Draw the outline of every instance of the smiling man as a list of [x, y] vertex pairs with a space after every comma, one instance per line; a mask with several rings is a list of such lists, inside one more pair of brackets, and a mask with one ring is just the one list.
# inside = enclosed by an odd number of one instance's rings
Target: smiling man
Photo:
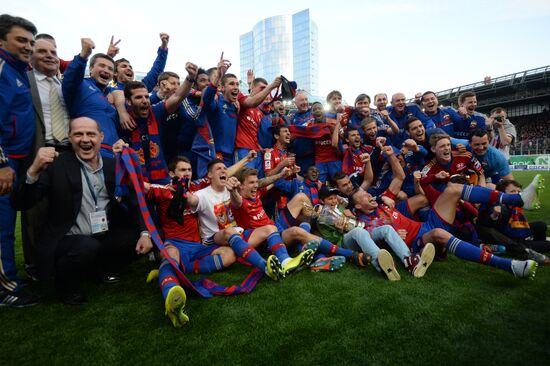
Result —
[[5, 14], [0, 16], [0, 218], [0, 305], [19, 307], [37, 304], [37, 298], [21, 290], [16, 273], [14, 246], [14, 233], [16, 221], [16, 212], [10, 205], [9, 195], [13, 188], [17, 174], [24, 158], [30, 153], [35, 130], [35, 121], [32, 106], [32, 99], [29, 91], [29, 80], [26, 73], [34, 45], [34, 36], [37, 32], [35, 27], [29, 20]]
[[[434, 134], [430, 136], [431, 150], [434, 156], [425, 166], [422, 172], [422, 176], [435, 175], [441, 171], [447, 172], [450, 176], [457, 175], [468, 175], [471, 183], [478, 184], [485, 187], [485, 180], [484, 171], [479, 161], [468, 152], [457, 152], [452, 150], [450, 136], [443, 134]], [[432, 184], [437, 190], [441, 192], [445, 189], [446, 181], [437, 181]]]
[[496, 184], [502, 179], [513, 180], [514, 178], [509, 167], [508, 162], [503, 153], [493, 146], [490, 146], [488, 132], [484, 129], [476, 129], [469, 134], [469, 143], [474, 157], [478, 159], [482, 165], [484, 170], [486, 179], [491, 183]]
[[[157, 56], [151, 69], [141, 81], [146, 85], [148, 91], [151, 92], [157, 84], [159, 75], [163, 72], [167, 61], [168, 51], [169, 35], [166, 33], [160, 33], [161, 45], [158, 49]], [[126, 83], [134, 80], [135, 76], [132, 65], [131, 65], [129, 60], [122, 58], [115, 61], [113, 78], [114, 84], [114, 88], [118, 90], [123, 90]]]
[[65, 71], [62, 86], [63, 96], [66, 103], [70, 118], [75, 118], [85, 116], [98, 122], [104, 134], [104, 140], [101, 146], [101, 154], [106, 157], [113, 157], [112, 146], [118, 139], [119, 119], [115, 107], [108, 101], [108, 95], [114, 90], [108, 85], [114, 75], [114, 61], [110, 56], [100, 53], [95, 54], [90, 60], [89, 73], [90, 77], [84, 78], [87, 61], [96, 45], [90, 38], [81, 38], [81, 52], [74, 58]]
[[453, 121], [454, 137], [467, 139], [470, 132], [478, 128], [485, 129], [486, 127], [486, 119], [485, 115], [476, 111], [477, 105], [477, 95], [473, 92], [465, 92], [459, 95], [458, 100], [459, 107], [458, 112], [463, 119]]
[[455, 137], [454, 128], [454, 122], [460, 123], [463, 119], [459, 113], [452, 108], [444, 107], [439, 107], [439, 102], [435, 93], [431, 91], [423, 93], [420, 100], [427, 116], [431, 118], [437, 128], [440, 128], [452, 137]]
[[135, 199], [123, 199], [122, 203], [115, 198], [115, 159], [103, 158], [99, 153], [104, 135], [97, 122], [87, 117], [81, 117], [71, 121], [69, 128], [69, 140], [74, 150], [58, 154], [53, 147], [42, 147], [27, 172], [26, 180], [20, 184], [13, 200], [15, 206], [21, 209], [32, 207], [44, 197], [48, 197], [48, 216], [40, 236], [38, 262], [38, 275], [41, 280], [47, 281], [54, 275], [57, 294], [64, 303], [74, 305], [84, 304], [88, 301], [79, 284], [84, 278], [97, 276], [111, 282], [117, 277], [105, 277], [114, 273], [138, 254], [144, 254], [152, 248], [151, 239], [142, 221], [138, 204]]

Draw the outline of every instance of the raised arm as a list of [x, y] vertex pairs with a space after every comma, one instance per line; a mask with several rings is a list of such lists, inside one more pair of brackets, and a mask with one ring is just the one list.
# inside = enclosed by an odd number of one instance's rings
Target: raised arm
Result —
[[271, 91], [279, 87], [281, 83], [281, 79], [278, 75], [267, 87], [260, 92], [254, 95], [248, 97], [241, 103], [243, 107], [249, 108], [253, 108], [259, 106], [264, 100]]
[[258, 181], [258, 187], [260, 188], [268, 186], [276, 182], [276, 181], [285, 177], [289, 171], [288, 169], [283, 169], [282, 171], [276, 174], [266, 177], [263, 178]]
[[341, 128], [341, 126], [342, 114], [338, 113], [337, 116], [337, 120], [336, 124], [332, 133], [331, 139], [331, 143], [334, 148], [338, 149], [339, 145], [339, 132]]
[[62, 88], [63, 96], [70, 114], [72, 114], [74, 109], [75, 97], [83, 80], [88, 59], [95, 47], [94, 42], [88, 38], [81, 38], [81, 51], [71, 62], [65, 71], [62, 84]]
[[198, 68], [196, 65], [188, 61], [185, 66], [188, 74], [181, 86], [175, 91], [173, 95], [166, 99], [165, 103], [165, 107], [168, 114], [174, 113], [182, 102], [188, 95], [191, 89], [193, 82], [197, 76]]
[[230, 196], [231, 204], [233, 208], [238, 209], [242, 206], [242, 197], [239, 192], [240, 183], [238, 179], [234, 177], [230, 177], [227, 179], [226, 186], [227, 188], [230, 193]]
[[364, 165], [364, 176], [360, 188], [366, 191], [372, 184], [374, 179], [374, 175], [371, 162], [370, 155], [367, 153], [363, 153], [365, 154], [361, 154], [360, 158]]
[[380, 111], [379, 114], [389, 125], [391, 127], [385, 132], [392, 135], [398, 134], [399, 132], [399, 128], [397, 124], [390, 116], [387, 110], [383, 109], [385, 110]]
[[157, 83], [158, 77], [164, 70], [166, 65], [168, 53], [168, 45], [170, 36], [166, 33], [160, 33], [161, 46], [159, 48], [157, 52], [157, 56], [154, 62], [152, 67], [142, 81], [146, 86], [149, 92], [153, 90]]
[[248, 152], [247, 156], [246, 156], [233, 165], [227, 168], [227, 176], [229, 177], [233, 176], [249, 162], [254, 161], [252, 160], [256, 159], [257, 155], [256, 151], [252, 150]]
[[397, 195], [401, 189], [403, 182], [405, 178], [405, 174], [398, 159], [395, 155], [392, 146], [384, 146], [382, 151], [387, 157], [389, 163], [391, 167], [393, 175], [393, 178], [388, 189], [394, 194]]

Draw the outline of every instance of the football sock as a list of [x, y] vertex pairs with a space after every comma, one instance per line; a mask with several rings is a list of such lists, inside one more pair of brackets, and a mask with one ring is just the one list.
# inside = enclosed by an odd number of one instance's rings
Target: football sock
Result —
[[224, 267], [221, 255], [219, 254], [215, 254], [213, 255], [209, 255], [199, 260], [193, 261], [193, 273], [211, 273], [219, 271], [223, 269]]
[[264, 273], [266, 269], [266, 262], [255, 249], [246, 242], [237, 234], [233, 234], [228, 241], [231, 248], [233, 249], [237, 256], [241, 257], [254, 266], [258, 268]]
[[307, 232], [310, 233], [311, 231], [311, 226], [310, 224], [306, 222], [301, 222], [303, 223], [300, 223], [299, 227], [303, 229]]
[[290, 258], [288, 254], [286, 246], [283, 242], [279, 232], [272, 232], [267, 238], [267, 247], [279, 260], [282, 263]]
[[332, 256], [343, 256], [347, 258], [355, 253], [352, 250], [348, 249], [342, 248], [331, 243], [325, 239], [321, 239], [319, 247], [318, 252]]
[[512, 273], [511, 265], [512, 261], [511, 259], [503, 258], [493, 255], [485, 251], [478, 247], [452, 236], [451, 237], [446, 246], [449, 251], [459, 258], [469, 261], [488, 265], [499, 268]]
[[177, 276], [173, 267], [168, 261], [169, 260], [164, 259], [160, 264], [159, 273], [159, 277], [158, 279], [162, 294], [165, 300], [170, 289], [175, 286], [179, 286], [179, 282]]
[[514, 206], [523, 206], [523, 201], [520, 194], [507, 194], [497, 191], [493, 190], [483, 187], [468, 185], [464, 185], [462, 191], [461, 198], [471, 203], [478, 203], [501, 204], [508, 204]]

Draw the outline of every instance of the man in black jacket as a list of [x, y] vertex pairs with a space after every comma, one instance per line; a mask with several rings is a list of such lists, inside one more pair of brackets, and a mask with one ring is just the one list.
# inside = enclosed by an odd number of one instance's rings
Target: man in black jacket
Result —
[[69, 127], [69, 140], [74, 150], [60, 154], [52, 147], [39, 148], [35, 159], [27, 171], [26, 179], [22, 179], [17, 191], [12, 198], [14, 206], [21, 209], [30, 208], [43, 197], [47, 197], [49, 202], [48, 217], [38, 242], [37, 255], [38, 276], [42, 280], [47, 280], [54, 274], [56, 288], [63, 302], [70, 304], [82, 304], [88, 301], [79, 286], [81, 278], [92, 275], [105, 275], [113, 272], [123, 264], [128, 262], [137, 254], [144, 254], [151, 249], [152, 243], [139, 214], [139, 208], [135, 200], [130, 200], [121, 205], [114, 196], [115, 184], [115, 160], [110, 158], [102, 158], [99, 152], [104, 135], [97, 122], [87, 117], [80, 117], [71, 121]]

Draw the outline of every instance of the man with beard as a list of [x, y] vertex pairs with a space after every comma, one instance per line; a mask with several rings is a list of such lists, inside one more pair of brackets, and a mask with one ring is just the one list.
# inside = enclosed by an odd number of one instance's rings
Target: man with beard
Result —
[[[143, 176], [146, 182], [166, 184], [170, 181], [163, 153], [163, 147], [160, 138], [160, 131], [170, 115], [178, 109], [181, 103], [191, 89], [191, 83], [188, 79], [194, 79], [197, 73], [197, 66], [188, 62], [185, 67], [189, 75], [181, 86], [168, 98], [162, 103], [151, 105], [147, 88], [142, 82], [132, 81], [125, 84], [124, 95], [128, 108], [128, 112], [136, 124], [136, 128], [131, 131], [123, 131], [124, 140], [137, 152], [139, 157]], [[115, 91], [115, 98], [121, 99], [120, 91]]]
[[[484, 170], [479, 161], [468, 152], [457, 152], [452, 150], [451, 145], [451, 139], [449, 135], [443, 134], [431, 134], [430, 139], [431, 152], [435, 155], [425, 166], [422, 171], [422, 177], [434, 175], [441, 171], [447, 172], [450, 176], [457, 175], [468, 175], [471, 183], [485, 186]], [[438, 191], [442, 192], [445, 188], [446, 182], [438, 180], [431, 183]]]
[[[358, 129], [350, 127], [349, 126], [345, 134], [346, 134], [346, 140], [348, 147], [344, 152], [344, 155], [342, 161], [342, 169], [351, 179], [355, 180], [358, 185], [362, 183], [365, 175], [365, 170], [372, 169], [370, 162], [371, 155], [374, 149], [371, 145], [363, 145]], [[372, 171], [370, 176], [373, 176]]]
[[[159, 75], [163, 72], [167, 61], [169, 36], [167, 33], [160, 33], [161, 45], [158, 49], [157, 56], [151, 69], [141, 81], [146, 85], [148, 91], [151, 92], [157, 84]], [[134, 74], [133, 69], [129, 61], [124, 58], [122, 58], [115, 61], [114, 76], [113, 81], [115, 90], [123, 90], [126, 83], [134, 80]]]

